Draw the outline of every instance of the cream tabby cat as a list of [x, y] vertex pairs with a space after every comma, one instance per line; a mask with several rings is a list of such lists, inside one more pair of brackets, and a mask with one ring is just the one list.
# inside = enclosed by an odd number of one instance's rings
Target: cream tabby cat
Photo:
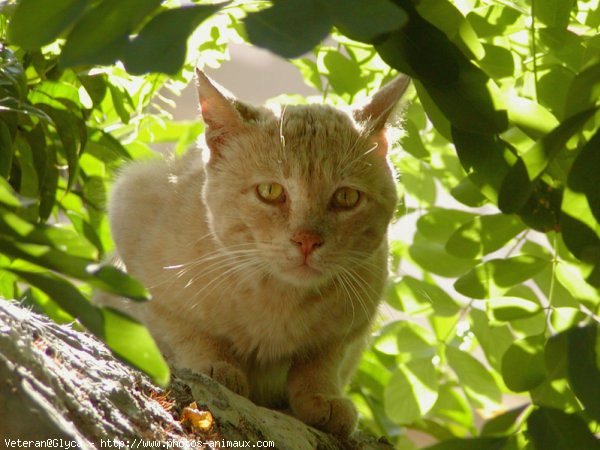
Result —
[[125, 310], [148, 326], [171, 365], [206, 374], [236, 392], [264, 406], [290, 408], [294, 415], [308, 424], [339, 435], [348, 435], [356, 427], [357, 413], [352, 403], [342, 395], [342, 389], [354, 370], [380, 300], [387, 273], [386, 231], [396, 205], [395, 181], [386, 154], [385, 121], [410, 82], [404, 76], [394, 80], [375, 95], [367, 105], [348, 114], [326, 105], [288, 106], [278, 113], [225, 97], [202, 72], [198, 71], [198, 87], [202, 116], [206, 125], [207, 158], [194, 149], [180, 159], [134, 163], [125, 169], [115, 183], [108, 209], [120, 264], [149, 288], [154, 300], [143, 304], [131, 304], [119, 299], [99, 299]]

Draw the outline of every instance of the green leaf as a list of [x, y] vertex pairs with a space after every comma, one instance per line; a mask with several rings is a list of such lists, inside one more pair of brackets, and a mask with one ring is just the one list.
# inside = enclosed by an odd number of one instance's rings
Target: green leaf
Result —
[[600, 97], [600, 62], [584, 69], [574, 77], [568, 89], [568, 93], [566, 98], [565, 113], [567, 117], [573, 116], [597, 105]]
[[170, 371], [157, 346], [149, 332], [142, 324], [113, 309], [107, 308], [102, 308], [103, 326], [103, 339], [111, 350], [120, 358], [131, 365], [140, 369], [150, 376], [153, 381], [164, 388], [168, 385], [170, 377]]
[[453, 233], [463, 225], [475, 217], [472, 213], [465, 211], [453, 209], [449, 209], [434, 207], [425, 214], [419, 217], [417, 224], [417, 229], [420, 234], [428, 240], [432, 240], [439, 243], [445, 243]]
[[8, 178], [12, 165], [13, 158], [14, 152], [13, 139], [9, 128], [4, 121], [0, 121], [0, 147], [2, 150], [0, 153], [0, 177]]
[[335, 93], [339, 95], [349, 94], [351, 98], [362, 89], [363, 83], [360, 66], [354, 61], [344, 56], [335, 49], [326, 53], [324, 57], [324, 64], [328, 71], [328, 79]]
[[517, 217], [503, 214], [498, 214], [494, 215], [489, 215], [477, 216], [471, 221], [464, 224], [452, 234], [446, 244], [446, 250], [451, 254], [459, 257], [476, 259], [500, 249], [525, 228], [523, 224]]
[[597, 109], [589, 109], [569, 118], [540, 140], [524, 154], [511, 168], [504, 179], [498, 195], [498, 206], [503, 212], [508, 214], [517, 212], [524, 206], [531, 195], [534, 186], [532, 182], [542, 174], [551, 162], [565, 146], [569, 139], [582, 128], [585, 124], [595, 113]]
[[323, 91], [323, 85], [317, 64], [316, 62], [308, 58], [297, 58], [290, 61], [293, 64], [299, 69], [306, 84], [314, 88], [319, 91]]
[[481, 192], [469, 178], [470, 177], [466, 177], [461, 180], [459, 184], [453, 187], [450, 192], [455, 199], [466, 206], [476, 207], [481, 206], [486, 203], [486, 199]]
[[50, 226], [46, 225], [35, 225], [26, 221], [14, 213], [0, 209], [0, 234], [7, 234], [13, 239], [25, 243], [31, 243], [51, 246], [56, 249], [68, 252], [71, 255], [86, 258], [96, 258], [98, 255], [96, 249], [84, 239], [81, 238], [76, 232], [59, 225]]
[[88, 4], [90, 0], [53, 0], [51, 9], [46, 0], [20, 0], [17, 5], [9, 24], [8, 35], [11, 42], [28, 50], [35, 50], [55, 40], [69, 26], [78, 19]]
[[517, 430], [518, 426], [518, 422], [524, 414], [528, 408], [527, 404], [505, 412], [486, 421], [481, 430], [481, 436], [492, 436], [497, 435], [504, 436], [514, 434]]
[[449, 439], [434, 445], [424, 448], [424, 450], [502, 450], [508, 441], [508, 439], [503, 437], [496, 438], [492, 437], [481, 437], [479, 438]]
[[50, 273], [37, 273], [6, 267], [4, 269], [16, 275], [31, 285], [36, 287], [45, 293], [64, 309], [68, 313], [79, 320], [85, 327], [98, 337], [103, 338], [103, 322], [102, 315], [99, 309], [92, 305], [88, 299], [80, 293], [80, 292], [74, 285], [62, 278]]
[[456, 128], [477, 133], [496, 133], [505, 130], [508, 125], [507, 114], [498, 96], [494, 85], [481, 70], [471, 63], [449, 39], [445, 34], [422, 17], [409, 0], [397, 0], [396, 4], [402, 7], [409, 16], [407, 24], [402, 28], [391, 33], [375, 46], [382, 59], [394, 68], [420, 81], [435, 104]]
[[515, 340], [509, 328], [506, 324], [496, 323], [492, 323], [485, 312], [473, 308], [470, 313], [470, 320], [471, 330], [479, 343], [490, 365], [499, 372], [501, 368], [501, 359], [505, 352]]
[[438, 398], [433, 408], [429, 413], [429, 417], [439, 417], [461, 425], [468, 429], [473, 427], [473, 412], [464, 394], [460, 388], [449, 383], [439, 386], [438, 393]]
[[[133, 74], [142, 74], [150, 72], [160, 72], [172, 75], [176, 75], [184, 64], [186, 52], [186, 43], [189, 36], [198, 25], [229, 2], [207, 5], [192, 5], [166, 10], [153, 17], [123, 51], [123, 60], [128, 71]], [[155, 55], [162, 55], [157, 59]]]
[[65, 67], [88, 64], [108, 65], [113, 63], [121, 56], [121, 52], [128, 42], [128, 36], [136, 26], [160, 5], [161, 0], [104, 0], [87, 11], [75, 25], [69, 34], [60, 57], [60, 64]]
[[402, 186], [407, 193], [422, 205], [434, 205], [437, 194], [437, 188], [430, 168], [422, 162], [413, 158], [403, 158], [398, 164], [398, 168], [401, 173], [401, 182]]
[[568, 337], [568, 345], [567, 349], [568, 361], [568, 376], [569, 382], [574, 392], [580, 401], [584, 406], [587, 413], [596, 421], [600, 421], [600, 368], [597, 363], [598, 355], [598, 325], [596, 324], [580, 328], [575, 328], [567, 331]]
[[527, 255], [522, 255], [505, 259], [493, 259], [485, 262], [477, 266], [467, 273], [459, 278], [454, 284], [455, 289], [462, 294], [469, 297], [482, 299], [493, 297], [500, 297], [509, 289], [513, 286], [527, 280], [542, 270], [550, 262], [546, 259]]
[[0, 248], [5, 254], [28, 261], [41, 266], [87, 282], [91, 285], [117, 295], [121, 295], [139, 301], [149, 300], [149, 295], [141, 284], [123, 272], [111, 266], [98, 264], [91, 260], [72, 255], [45, 245], [14, 242], [0, 234]]
[[570, 14], [576, 4], [576, 0], [545, 0], [536, 3], [534, 8], [532, 8], [536, 18], [548, 27], [565, 27], [569, 24]]
[[355, 40], [371, 43], [376, 38], [381, 35], [395, 30], [403, 26], [407, 20], [407, 16], [405, 12], [388, 0], [325, 0], [333, 20], [334, 25], [345, 35]]
[[423, 0], [416, 4], [416, 8], [423, 18], [444, 32], [453, 43], [467, 56], [471, 59], [479, 60], [484, 57], [485, 53], [483, 46], [471, 25], [456, 6], [450, 2], [446, 1], [432, 0]]
[[13, 189], [6, 179], [0, 176], [0, 203], [2, 203], [9, 206], [18, 207], [22, 205], [22, 201], [18, 195]]
[[488, 136], [477, 133], [465, 132], [454, 127], [452, 127], [452, 136], [460, 162], [469, 176], [470, 180], [480, 189], [482, 194], [496, 204], [498, 197], [498, 192], [507, 173], [517, 160], [517, 157], [508, 144], [496, 136]]
[[575, 414], [568, 414], [557, 409], [543, 407], [539, 407], [530, 414], [527, 420], [528, 429], [528, 433], [531, 437], [536, 449], [545, 450], [572, 450], [577, 449], [596, 450], [600, 447], [600, 443], [589, 430], [585, 422]]
[[515, 69], [515, 63], [511, 51], [503, 47], [487, 43], [483, 43], [483, 48], [486, 55], [479, 62], [479, 63], [488, 76], [498, 79], [512, 76]]
[[445, 290], [434, 284], [408, 276], [404, 276], [400, 282], [396, 284], [396, 289], [403, 311], [412, 314], [421, 314], [434, 312], [439, 316], [452, 316], [457, 313], [460, 307]]
[[57, 109], [46, 105], [40, 105], [40, 108], [45, 111], [54, 123], [68, 164], [68, 171], [69, 175], [68, 182], [68, 189], [72, 187], [76, 180], [79, 169], [79, 157], [83, 147], [87, 138], [87, 130], [83, 120], [72, 113], [66, 110]]
[[149, 300], [150, 296], [142, 284], [124, 272], [112, 266], [101, 264], [88, 264], [85, 271], [91, 276], [85, 280], [89, 283], [114, 294], [124, 296], [132, 300], [141, 301]]
[[[589, 208], [594, 217], [596, 222], [600, 222], [600, 191], [597, 186], [600, 180], [600, 175], [597, 170], [600, 165], [600, 129], [595, 134], [581, 150], [572, 166], [568, 181], [568, 189], [575, 192], [585, 194]], [[589, 220], [588, 223], [593, 223]]]
[[517, 126], [533, 139], [537, 139], [551, 132], [559, 123], [556, 117], [549, 111], [540, 104], [525, 98], [512, 95], [514, 96], [508, 96], [505, 100], [507, 104], [509, 121]]
[[380, 335], [375, 339], [374, 348], [381, 352], [386, 354], [397, 355], [402, 353], [406, 353], [410, 354], [414, 357], [421, 357], [428, 356], [432, 357], [435, 350], [433, 342], [433, 338], [428, 330], [414, 323], [406, 321], [397, 321], [387, 325], [380, 331]]
[[[597, 218], [600, 214], [600, 207], [597, 203], [600, 197], [593, 186], [597, 183], [598, 175], [595, 166], [588, 166], [595, 163], [599, 160], [600, 131], [598, 131], [582, 150], [573, 164], [567, 182], [561, 208], [561, 222], [563, 239], [568, 249], [580, 260], [595, 265], [595, 271], [587, 278], [588, 282], [596, 287], [600, 286], [600, 277], [597, 273], [600, 262], [600, 225]], [[591, 177], [588, 181], [585, 177]]]
[[288, 58], [295, 58], [311, 50], [325, 38], [331, 29], [333, 21], [332, 17], [319, 0], [279, 0], [270, 7], [257, 12], [248, 14], [244, 22], [250, 42], [257, 46], [266, 48], [281, 56]]
[[546, 379], [546, 375], [544, 359], [544, 345], [546, 340], [543, 334], [526, 337], [516, 342], [508, 348], [502, 359], [502, 375], [505, 383], [508, 388], [515, 392], [521, 392], [530, 390], [538, 386]]
[[[570, 111], [566, 116], [565, 113], [566, 102], [572, 100], [569, 96], [569, 91], [564, 88], [566, 86], [572, 86], [574, 80], [576, 76], [575, 72], [559, 64], [555, 64], [548, 72], [541, 76], [538, 82], [538, 98], [540, 103], [546, 107], [560, 120], [561, 120], [587, 108], [583, 108], [579, 111]], [[593, 103], [588, 103], [588, 107], [593, 106]]]
[[487, 368], [479, 361], [469, 354], [454, 347], [446, 346], [446, 355], [449, 365], [455, 373], [460, 383], [464, 388], [470, 400], [476, 407], [485, 408], [495, 408], [501, 401], [501, 393], [499, 387]]
[[489, 306], [495, 319], [501, 321], [510, 321], [530, 317], [538, 313], [542, 310], [539, 304], [525, 298], [513, 297], [497, 297], [489, 300]]
[[446, 252], [443, 245], [436, 242], [423, 240], [415, 242], [410, 246], [409, 251], [410, 256], [420, 267], [429, 272], [445, 277], [455, 277], [463, 274], [477, 264], [477, 260], [469, 260], [453, 256]]
[[434, 365], [430, 359], [416, 359], [399, 366], [392, 376], [389, 383], [384, 392], [384, 405], [387, 416], [394, 421], [401, 424], [409, 424], [424, 416], [435, 404], [438, 394], [437, 377]]

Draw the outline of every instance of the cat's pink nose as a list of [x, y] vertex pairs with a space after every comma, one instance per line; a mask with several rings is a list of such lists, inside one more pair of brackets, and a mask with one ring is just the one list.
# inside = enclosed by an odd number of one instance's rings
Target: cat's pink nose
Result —
[[323, 245], [324, 242], [322, 237], [317, 233], [309, 231], [303, 230], [301, 231], [296, 231], [292, 236], [291, 241], [298, 246], [298, 247], [306, 259], [314, 250]]

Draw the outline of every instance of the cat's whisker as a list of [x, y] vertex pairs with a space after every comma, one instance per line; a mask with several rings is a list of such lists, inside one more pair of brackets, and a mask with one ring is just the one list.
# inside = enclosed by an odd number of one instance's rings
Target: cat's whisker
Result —
[[[203, 294], [205, 298], [209, 297], [212, 292], [223, 282], [229, 278], [230, 278], [239, 272], [245, 271], [249, 268], [251, 268], [257, 264], [255, 260], [245, 260], [247, 261], [238, 262], [228, 269], [220, 274], [206, 285], [202, 287], [199, 291], [195, 292], [193, 297], [194, 301], [200, 294]], [[206, 292], [204, 291], [211, 286], [212, 285], [214, 286], [210, 291]]]
[[333, 277], [333, 281], [336, 287], [337, 292], [337, 282], [339, 282], [342, 288], [345, 292], [348, 300], [344, 305], [350, 305], [351, 310], [352, 314], [350, 323], [347, 328], [341, 341], [345, 341], [352, 328], [354, 324], [355, 318], [355, 309], [354, 304], [352, 300], [352, 297], [348, 290], [344, 284], [343, 279]]

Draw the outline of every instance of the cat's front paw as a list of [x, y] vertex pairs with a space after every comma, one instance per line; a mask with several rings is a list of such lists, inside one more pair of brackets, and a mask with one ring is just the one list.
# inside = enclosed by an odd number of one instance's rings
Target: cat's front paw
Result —
[[246, 376], [240, 369], [229, 363], [224, 361], [216, 361], [214, 362], [208, 362], [204, 364], [199, 368], [199, 372], [203, 373], [209, 376], [214, 380], [226, 387], [237, 394], [247, 397], [249, 396], [249, 384]]
[[357, 423], [357, 413], [355, 407], [349, 399], [337, 396], [329, 396], [322, 394], [312, 394], [308, 395], [302, 395], [290, 400], [291, 408], [295, 416], [309, 425], [313, 426], [329, 433], [344, 437], [350, 435], [355, 428]]

